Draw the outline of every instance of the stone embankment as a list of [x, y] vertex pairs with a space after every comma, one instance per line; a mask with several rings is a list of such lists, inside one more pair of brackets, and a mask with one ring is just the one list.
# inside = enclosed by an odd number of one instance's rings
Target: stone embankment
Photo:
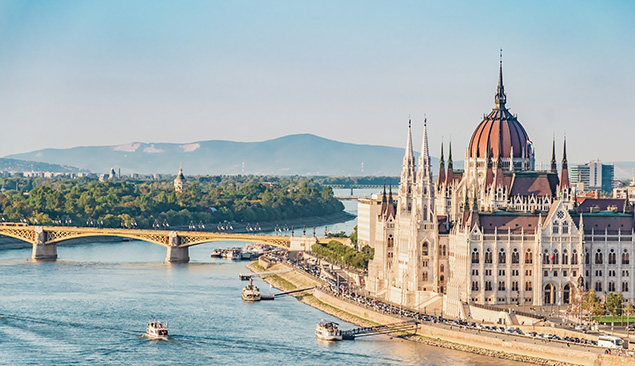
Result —
[[[621, 366], [632, 364], [632, 358], [628, 358], [556, 348], [548, 345], [506, 341], [463, 331], [446, 329], [427, 325], [424, 321], [415, 334], [405, 334], [400, 337], [406, 339], [433, 346], [478, 354], [491, 357], [541, 365], [561, 366], [570, 365], [598, 365]], [[361, 326], [395, 323], [404, 320], [384, 313], [380, 313], [343, 299], [333, 296], [327, 292], [316, 289], [311, 292], [303, 292], [292, 295], [302, 302], [345, 321]], [[289, 272], [270, 275], [266, 275], [262, 278], [276, 288], [287, 291], [299, 288], [323, 285], [322, 281], [298, 269]], [[247, 266], [253, 272], [273, 271], [291, 268], [285, 263], [254, 262]]]

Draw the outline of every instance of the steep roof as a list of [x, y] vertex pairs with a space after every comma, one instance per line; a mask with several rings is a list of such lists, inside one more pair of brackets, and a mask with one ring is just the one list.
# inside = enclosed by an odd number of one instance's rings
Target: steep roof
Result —
[[515, 213], [499, 211], [492, 213], [480, 213], [480, 225], [485, 233], [491, 234], [497, 229], [499, 233], [511, 230], [512, 233], [517, 234], [523, 231], [526, 233], [533, 232], [538, 228], [539, 214]]
[[529, 196], [534, 195], [538, 197], [551, 196], [555, 196], [557, 190], [558, 180], [557, 174], [542, 172], [516, 172], [511, 183], [512, 185], [510, 189], [511, 196]]

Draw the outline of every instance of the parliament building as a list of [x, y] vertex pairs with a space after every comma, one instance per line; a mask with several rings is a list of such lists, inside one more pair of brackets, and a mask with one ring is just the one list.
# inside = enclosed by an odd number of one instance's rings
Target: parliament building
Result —
[[525, 128], [507, 108], [501, 62], [494, 109], [477, 125], [466, 149], [463, 170], [454, 169], [451, 143], [446, 162], [442, 148], [438, 174], [433, 177], [428, 145], [428, 127], [425, 121], [420, 155], [417, 162], [413, 151], [411, 128], [409, 124], [398, 191], [388, 192], [360, 201], [358, 214], [359, 240], [375, 249], [375, 257], [369, 264], [366, 289], [378, 298], [419, 310], [438, 308], [449, 316], [467, 318], [470, 304], [493, 305], [568, 305], [584, 290], [594, 289], [602, 297], [611, 292], [622, 292], [625, 299], [635, 301], [635, 261], [630, 263], [630, 255], [635, 248], [634, 219], [630, 204], [622, 199], [577, 199], [574, 188], [570, 185], [565, 140], [559, 172], [554, 140], [550, 170], [536, 170], [533, 144]]

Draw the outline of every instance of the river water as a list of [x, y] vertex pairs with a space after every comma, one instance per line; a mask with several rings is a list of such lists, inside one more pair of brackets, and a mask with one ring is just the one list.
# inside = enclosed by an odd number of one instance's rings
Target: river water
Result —
[[[246, 272], [246, 262], [233, 262], [209, 256], [214, 248], [234, 246], [238, 243], [220, 242], [190, 247], [191, 263], [169, 266], [163, 263], [166, 253], [165, 247], [138, 241], [58, 245], [59, 260], [52, 262], [34, 262], [30, 260], [31, 249], [0, 250], [0, 365], [45, 364], [99, 364], [133, 365], [145, 363], [185, 365], [327, 365], [521, 365], [516, 363], [455, 351], [436, 348], [384, 336], [378, 336], [334, 343], [326, 343], [316, 340], [314, 334], [315, 324], [322, 319], [338, 320], [290, 297], [257, 303], [244, 303], [239, 295], [245, 283], [238, 280], [238, 274]], [[172, 339], [168, 341], [152, 341], [142, 337], [146, 322], [154, 318], [168, 322]], [[257, 278], [262, 293], [279, 292]], [[340, 322], [344, 330], [355, 326], [345, 322]]]

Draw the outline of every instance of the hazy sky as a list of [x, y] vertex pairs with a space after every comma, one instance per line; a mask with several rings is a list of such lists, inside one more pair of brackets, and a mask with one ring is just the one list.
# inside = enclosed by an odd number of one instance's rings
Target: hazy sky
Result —
[[629, 1], [389, 1], [63, 1], [0, 1], [0, 156], [44, 148], [121, 144], [132, 142], [187, 142], [217, 139], [257, 141], [298, 133], [309, 133], [346, 142], [404, 147], [408, 116], [412, 115], [416, 149], [420, 148], [423, 114], [427, 114], [431, 151], [438, 156], [440, 141], [452, 139], [456, 159], [461, 160], [473, 130], [494, 105], [500, 47], [503, 51], [507, 105], [525, 127], [537, 150], [537, 161], [549, 162], [553, 133], [558, 138], [558, 160], [566, 130], [569, 162], [635, 160], [633, 149], [635, 133], [635, 2]]

